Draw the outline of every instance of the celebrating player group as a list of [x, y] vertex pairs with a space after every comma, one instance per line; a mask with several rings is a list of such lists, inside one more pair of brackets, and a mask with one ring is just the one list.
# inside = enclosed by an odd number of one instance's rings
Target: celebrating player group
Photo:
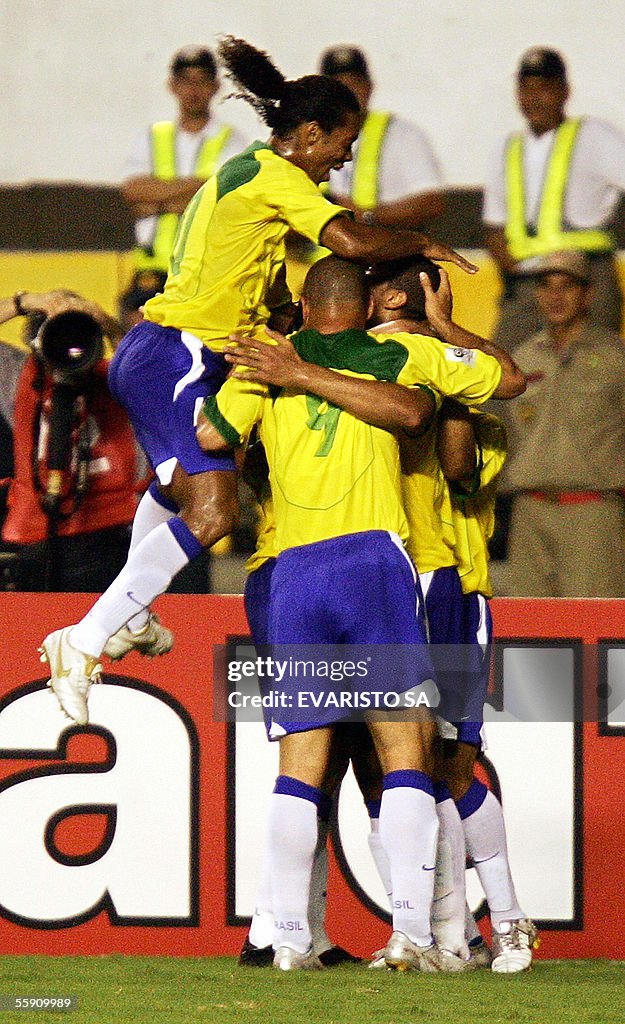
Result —
[[[493, 527], [494, 485], [507, 453], [501, 421], [479, 408], [491, 398], [512, 400], [525, 389], [524, 377], [508, 354], [454, 322], [449, 278], [440, 263], [452, 262], [471, 275], [477, 269], [452, 250], [416, 230], [383, 227], [326, 198], [319, 186], [348, 162], [364, 118], [355, 94], [339, 79], [318, 74], [287, 81], [267, 56], [239, 38], [227, 37], [218, 45], [220, 63], [271, 133], [229, 160], [196, 192], [179, 222], [164, 290], [145, 304], [143, 320], [121, 341], [110, 366], [110, 390], [127, 411], [155, 474], [134, 518], [130, 554], [122, 572], [81, 621], [46, 635], [41, 648], [54, 693], [66, 714], [80, 725], [89, 722], [89, 687], [100, 678], [102, 655], [167, 654], [175, 639], [150, 608], [183, 566], [232, 530], [237, 516], [237, 472], [241, 466], [254, 480], [263, 519], [246, 586], [245, 603], [253, 640], [271, 651], [309, 649], [374, 650], [375, 672], [349, 678], [350, 701], [317, 697], [303, 710], [286, 701], [264, 701], [268, 739], [279, 743], [279, 772], [270, 802], [268, 836], [252, 924], [239, 963], [291, 970], [327, 968], [355, 957], [331, 942], [325, 930], [324, 843], [332, 800], [351, 761], [370, 817], [370, 849], [389, 897], [393, 931], [368, 966], [402, 971], [459, 972], [485, 967], [508, 974], [529, 968], [537, 932], [517, 900], [508, 862], [502, 805], [473, 772], [482, 744], [491, 632], [487, 543]], [[466, 905], [464, 878], [467, 855], [476, 867], [492, 916], [492, 950], [486, 945]], [[295, 233], [316, 248], [296, 306], [285, 284], [286, 241]], [[287, 660], [282, 686], [293, 695], [302, 687]], [[345, 692], [345, 683], [323, 679], [323, 694]], [[367, 710], [366, 694], [381, 694], [375, 713]], [[260, 680], [266, 696], [272, 681]]]

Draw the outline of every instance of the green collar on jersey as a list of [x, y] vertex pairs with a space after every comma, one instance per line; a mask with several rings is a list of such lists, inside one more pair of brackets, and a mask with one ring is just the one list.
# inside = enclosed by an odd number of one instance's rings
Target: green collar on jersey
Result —
[[302, 330], [291, 336], [291, 340], [300, 356], [306, 361], [337, 370], [349, 370], [355, 373], [368, 374], [379, 380], [395, 382], [408, 358], [408, 351], [405, 346], [395, 340], [389, 340], [382, 343], [378, 342], [363, 329], [349, 329], [332, 334], [322, 334], [315, 330]]
[[217, 185], [217, 197], [218, 201], [226, 195], [252, 180], [259, 172], [261, 168], [254, 155], [257, 151], [272, 148], [267, 144], [256, 140], [242, 152], [226, 161], [216, 173]]

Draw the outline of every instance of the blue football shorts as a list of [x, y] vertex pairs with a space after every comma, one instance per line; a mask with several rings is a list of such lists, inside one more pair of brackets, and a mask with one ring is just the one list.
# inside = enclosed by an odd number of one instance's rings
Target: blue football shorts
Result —
[[480, 746], [483, 721], [483, 708], [488, 685], [492, 625], [488, 603], [482, 595], [475, 593], [463, 595], [457, 570], [453, 567], [445, 567], [420, 576], [423, 591], [431, 652], [441, 699], [438, 711], [441, 733], [444, 738], [454, 738]]
[[256, 645], [267, 645], [269, 636], [269, 611], [271, 584], [273, 572], [276, 562], [276, 558], [270, 558], [247, 576], [244, 589], [244, 606], [252, 638]]
[[[432, 667], [428, 651], [421, 593], [416, 572], [398, 536], [385, 531], [365, 531], [288, 549], [279, 555], [272, 573], [268, 634], [271, 653], [287, 667], [280, 689], [292, 699], [291, 708], [298, 707], [298, 715], [290, 714], [289, 708], [273, 708], [265, 717], [270, 738], [326, 726], [348, 720], [362, 720], [369, 701], [374, 700], [374, 710], [395, 710], [402, 696], [425, 687], [431, 695]], [[334, 679], [326, 674], [316, 675], [324, 665], [327, 670], [329, 665], [362, 664], [362, 671], [351, 669], [348, 678]], [[315, 664], [313, 675], [302, 676], [297, 666]], [[333, 693], [341, 696], [329, 703], [326, 698]]]
[[197, 338], [188, 332], [142, 321], [127, 334], [115, 352], [109, 368], [109, 387], [113, 396], [127, 412], [138, 440], [161, 484], [169, 485], [177, 462], [189, 475], [218, 470], [235, 470], [232, 454], [212, 454], [202, 451], [196, 439], [196, 426], [199, 413], [206, 397], [217, 392], [226, 378], [229, 369], [221, 355], [211, 351]]

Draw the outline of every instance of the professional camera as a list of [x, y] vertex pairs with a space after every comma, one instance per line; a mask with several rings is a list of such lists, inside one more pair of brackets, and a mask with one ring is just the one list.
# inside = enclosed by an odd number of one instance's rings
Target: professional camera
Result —
[[103, 356], [103, 334], [100, 326], [93, 316], [82, 311], [69, 310], [43, 320], [30, 344], [52, 384], [48, 417], [47, 448], [45, 461], [48, 473], [46, 485], [42, 490], [41, 504], [45, 512], [53, 519], [63, 518], [60, 511], [65, 488], [65, 474], [70, 470], [75, 445], [75, 456], [77, 463], [75, 489], [77, 508], [88, 486], [88, 466], [90, 447], [88, 423], [85, 417], [85, 394], [90, 384], [90, 373]]
[[34, 351], [43, 361], [56, 382], [74, 385], [78, 384], [82, 376], [92, 369], [103, 356], [103, 337], [102, 330], [96, 319], [87, 313], [70, 310], [44, 320], [31, 344]]

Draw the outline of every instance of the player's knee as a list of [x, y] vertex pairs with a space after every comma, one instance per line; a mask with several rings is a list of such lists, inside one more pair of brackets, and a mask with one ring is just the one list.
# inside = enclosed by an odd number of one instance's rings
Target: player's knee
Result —
[[208, 548], [225, 536], [233, 532], [236, 525], [238, 514], [238, 503], [235, 473], [204, 473], [195, 477], [187, 478], [185, 489], [180, 496], [181, 516], [194, 535], [204, 548]]
[[236, 526], [238, 509], [235, 503], [231, 505], [222, 505], [211, 508], [209, 516], [205, 518], [201, 511], [199, 519], [195, 516], [193, 531], [198, 540], [204, 548], [208, 548], [224, 537], [232, 533]]

